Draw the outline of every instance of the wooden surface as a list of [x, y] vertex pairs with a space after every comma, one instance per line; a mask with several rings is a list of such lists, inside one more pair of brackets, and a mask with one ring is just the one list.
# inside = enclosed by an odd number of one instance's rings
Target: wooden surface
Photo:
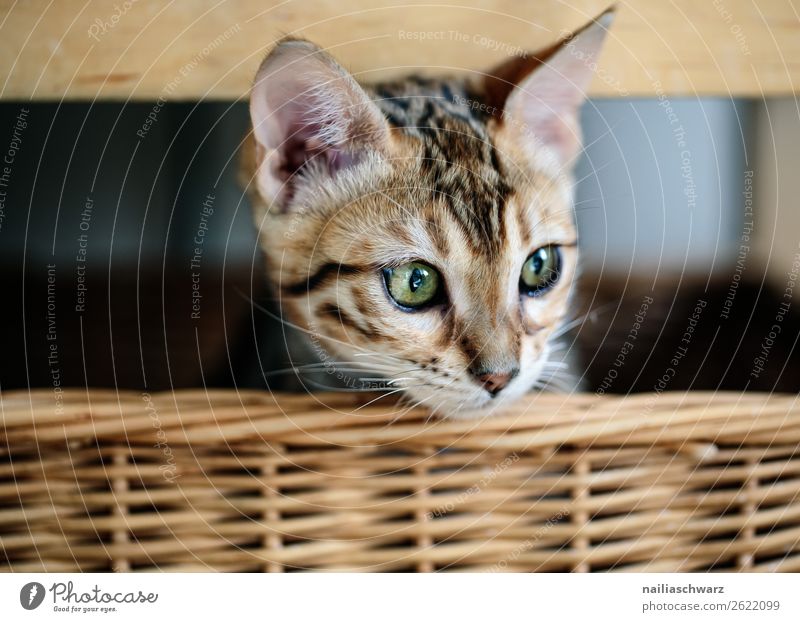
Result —
[[[240, 0], [180, 2], [161, 0], [136, 0], [119, 3], [77, 0], [16, 2], [1, 0], [0, 5], [0, 70], [3, 99], [158, 99], [235, 99], [246, 94], [256, 67], [274, 39], [284, 33], [307, 37], [328, 48], [362, 79], [370, 80], [420, 70], [433, 73], [483, 69], [521, 50], [535, 50], [555, 40], [564, 29], [574, 29], [607, 7], [607, 0], [542, 1], [496, 0], [441, 0], [437, 2], [376, 0]], [[591, 92], [605, 96], [634, 95], [702, 95], [772, 96], [794, 92], [800, 85], [800, 14], [797, 0], [629, 0], [618, 3], [619, 13]]]

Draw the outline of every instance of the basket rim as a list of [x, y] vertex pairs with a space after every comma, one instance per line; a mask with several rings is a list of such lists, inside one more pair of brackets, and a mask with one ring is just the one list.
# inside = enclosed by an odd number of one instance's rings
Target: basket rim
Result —
[[624, 447], [659, 446], [686, 450], [700, 457], [717, 444], [787, 445], [800, 443], [800, 405], [798, 395], [730, 392], [676, 392], [646, 393], [617, 396], [580, 393], [569, 394], [533, 393], [510, 406], [505, 413], [472, 420], [431, 419], [424, 409], [409, 410], [398, 418], [398, 404], [369, 403], [362, 395], [335, 393], [304, 395], [258, 391], [186, 389], [153, 393], [130, 391], [66, 389], [56, 401], [52, 389], [0, 393], [1, 444], [61, 445], [65, 442], [124, 442], [130, 445], [152, 444], [154, 432], [168, 437], [170, 444], [183, 445], [241, 444], [249, 442], [317, 447], [421, 447], [508, 451], [556, 448], [563, 445]]

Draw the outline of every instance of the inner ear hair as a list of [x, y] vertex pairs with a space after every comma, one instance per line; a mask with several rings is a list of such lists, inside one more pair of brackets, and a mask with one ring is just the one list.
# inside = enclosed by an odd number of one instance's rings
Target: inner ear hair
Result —
[[502, 111], [511, 92], [529, 76], [535, 69], [539, 67], [569, 40], [565, 38], [547, 48], [539, 51], [534, 54], [517, 55], [496, 66], [480, 79], [479, 89], [483, 96], [489, 109]]
[[386, 152], [388, 143], [388, 126], [380, 111], [353, 77], [329, 55], [313, 43], [296, 39], [285, 39], [278, 43], [259, 68], [251, 94], [250, 107], [253, 134], [257, 144], [257, 186], [263, 197], [285, 211], [303, 177], [297, 174], [309, 170], [332, 178], [341, 170], [356, 165], [367, 151]]
[[579, 109], [586, 96], [586, 90], [594, 75], [595, 59], [599, 54], [613, 16], [611, 9], [577, 31], [538, 53], [512, 58], [498, 66], [482, 79], [482, 93], [490, 109], [500, 114], [498, 128], [505, 140], [523, 147], [523, 151], [531, 152], [530, 144], [538, 144], [553, 157], [558, 166], [570, 167], [580, 147]]
[[480, 79], [478, 87], [490, 109], [503, 110], [511, 92], [525, 81], [535, 70], [548, 62], [556, 54], [589, 29], [600, 27], [606, 30], [610, 27], [616, 8], [612, 6], [577, 30], [563, 36], [553, 44], [536, 52], [513, 56], [490, 70]]

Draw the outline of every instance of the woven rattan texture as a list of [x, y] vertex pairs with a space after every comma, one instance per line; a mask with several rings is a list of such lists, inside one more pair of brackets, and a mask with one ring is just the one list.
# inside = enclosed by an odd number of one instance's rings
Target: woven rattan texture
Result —
[[240, 571], [289, 571], [311, 569], [422, 571], [547, 571], [800, 570], [800, 409], [795, 396], [718, 393], [661, 393], [620, 397], [533, 395], [506, 414], [478, 421], [428, 421], [428, 414], [347, 395], [294, 396], [252, 392], [194, 391], [150, 395], [104, 391], [28, 392], [0, 396], [0, 566], [4, 571], [217, 570]]

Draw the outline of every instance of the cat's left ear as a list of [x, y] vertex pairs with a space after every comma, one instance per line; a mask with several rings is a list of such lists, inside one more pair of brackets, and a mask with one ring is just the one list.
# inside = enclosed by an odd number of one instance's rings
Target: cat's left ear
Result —
[[250, 110], [254, 136], [256, 140], [257, 184], [262, 196], [282, 211], [286, 210], [309, 174], [332, 177], [357, 163], [370, 152], [387, 152], [389, 139], [389, 128], [381, 112], [353, 77], [330, 56], [317, 46], [307, 41], [287, 39], [278, 43], [259, 68], [251, 93]]
[[482, 89], [488, 103], [503, 114], [498, 129], [504, 140], [525, 143], [521, 148], [528, 149], [538, 141], [546, 145], [556, 157], [560, 165], [571, 165], [581, 143], [579, 116], [580, 107], [586, 97], [586, 91], [597, 67], [596, 62], [613, 19], [614, 9], [609, 9], [578, 31], [569, 35], [549, 48], [534, 54], [512, 58], [493, 70], [483, 79]]

